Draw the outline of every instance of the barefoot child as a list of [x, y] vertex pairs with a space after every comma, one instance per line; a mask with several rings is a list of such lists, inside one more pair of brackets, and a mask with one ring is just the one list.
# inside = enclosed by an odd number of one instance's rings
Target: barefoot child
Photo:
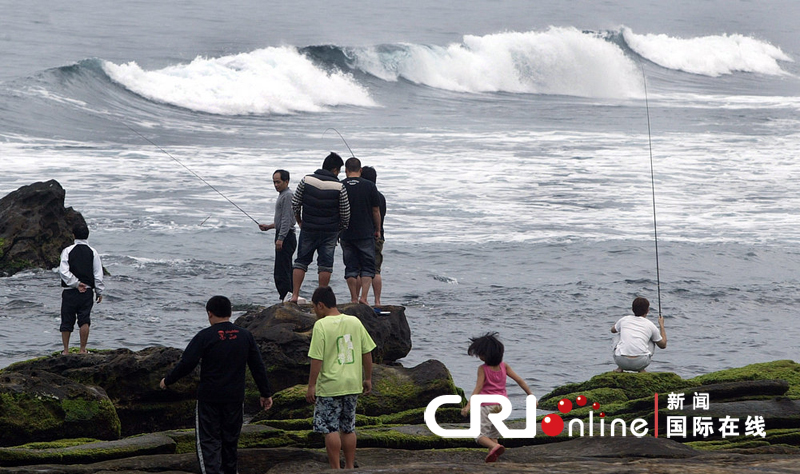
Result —
[[[506, 383], [506, 377], [510, 377], [530, 396], [532, 393], [525, 381], [511, 369], [509, 365], [503, 362], [504, 347], [497, 337], [499, 333], [495, 332], [476, 338], [470, 338], [471, 344], [468, 349], [468, 355], [474, 355], [484, 362], [478, 369], [476, 386], [471, 395], [482, 394], [487, 394], [507, 396]], [[496, 411], [499, 405], [483, 405], [480, 407], [481, 413], [481, 424], [480, 435], [476, 439], [477, 443], [489, 449], [485, 462], [495, 462], [506, 449], [498, 443], [499, 433], [492, 423], [488, 419], [488, 414]], [[466, 417], [470, 410], [470, 402], [460, 412]]]

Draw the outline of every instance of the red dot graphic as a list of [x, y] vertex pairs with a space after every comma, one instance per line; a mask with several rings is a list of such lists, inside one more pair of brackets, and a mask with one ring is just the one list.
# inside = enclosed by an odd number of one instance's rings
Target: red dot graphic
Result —
[[603, 412], [602, 412], [598, 415], [602, 418], [603, 418], [607, 415]]
[[576, 404], [581, 407], [585, 406], [587, 402], [587, 398], [585, 396], [581, 395], [576, 398]]
[[564, 425], [563, 419], [559, 416], [554, 414], [550, 414], [543, 418], [541, 424], [542, 430], [546, 435], [551, 436], [555, 436], [559, 435], [563, 431]]
[[595, 410], [598, 410], [600, 406], [601, 405], [597, 402], [595, 402], [592, 404], [592, 408]]
[[559, 401], [558, 406], [558, 410], [562, 413], [566, 414], [571, 411], [572, 407], [572, 402], [567, 399], [563, 399]]

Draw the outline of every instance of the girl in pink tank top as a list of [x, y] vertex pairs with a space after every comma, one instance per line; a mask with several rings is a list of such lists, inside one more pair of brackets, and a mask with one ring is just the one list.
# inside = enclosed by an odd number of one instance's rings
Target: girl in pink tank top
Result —
[[[506, 378], [511, 377], [528, 395], [532, 394], [526, 382], [512, 370], [510, 366], [503, 362], [504, 348], [503, 344], [499, 341], [497, 331], [480, 337], [470, 339], [471, 343], [468, 349], [468, 355], [479, 357], [485, 363], [478, 368], [476, 387], [471, 395], [488, 394], [507, 396], [506, 383]], [[491, 405], [480, 406], [481, 414], [481, 427], [480, 434], [476, 439], [477, 443], [489, 449], [489, 452], [485, 460], [487, 463], [496, 461], [506, 448], [498, 443], [499, 433], [492, 423], [488, 419], [488, 414], [497, 412], [499, 405], [495, 404]], [[462, 410], [462, 415], [467, 416], [470, 410], [470, 400]]]

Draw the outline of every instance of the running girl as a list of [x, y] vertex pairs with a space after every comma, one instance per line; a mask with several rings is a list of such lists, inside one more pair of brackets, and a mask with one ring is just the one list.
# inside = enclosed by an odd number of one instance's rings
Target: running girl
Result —
[[[520, 376], [513, 371], [509, 365], [503, 362], [504, 346], [497, 337], [498, 333], [494, 332], [475, 338], [470, 338], [471, 343], [468, 349], [468, 355], [477, 357], [485, 363], [478, 368], [476, 387], [470, 396], [478, 394], [493, 394], [507, 397], [506, 378], [510, 377], [529, 395], [533, 395], [527, 384]], [[489, 449], [485, 462], [495, 462], [506, 449], [497, 442], [500, 434], [489, 420], [487, 415], [498, 411], [500, 405], [481, 405], [481, 423], [480, 434], [476, 439], [477, 443]], [[470, 410], [470, 401], [460, 412], [466, 417]]]

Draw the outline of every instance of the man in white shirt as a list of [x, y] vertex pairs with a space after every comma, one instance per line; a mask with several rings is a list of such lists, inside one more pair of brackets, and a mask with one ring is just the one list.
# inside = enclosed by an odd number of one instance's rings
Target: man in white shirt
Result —
[[98, 252], [88, 245], [89, 229], [85, 224], [79, 223], [74, 227], [73, 232], [75, 239], [74, 244], [64, 249], [61, 254], [59, 272], [63, 289], [62, 293], [61, 320], [60, 331], [62, 335], [63, 349], [62, 354], [67, 355], [69, 351], [69, 341], [77, 319], [80, 337], [80, 347], [79, 352], [83, 354], [88, 353], [86, 346], [88, 340], [90, 324], [90, 315], [95, 299], [98, 304], [102, 301], [105, 287], [103, 280], [103, 268]]
[[658, 319], [659, 328], [645, 318], [649, 312], [649, 301], [645, 298], [637, 297], [632, 304], [633, 316], [626, 316], [617, 321], [611, 329], [611, 333], [619, 333], [619, 339], [614, 348], [614, 360], [617, 365], [615, 372], [631, 371], [644, 372], [646, 367], [650, 364], [655, 345], [665, 350], [667, 343], [667, 338], [664, 325], [664, 320], [661, 314]]

